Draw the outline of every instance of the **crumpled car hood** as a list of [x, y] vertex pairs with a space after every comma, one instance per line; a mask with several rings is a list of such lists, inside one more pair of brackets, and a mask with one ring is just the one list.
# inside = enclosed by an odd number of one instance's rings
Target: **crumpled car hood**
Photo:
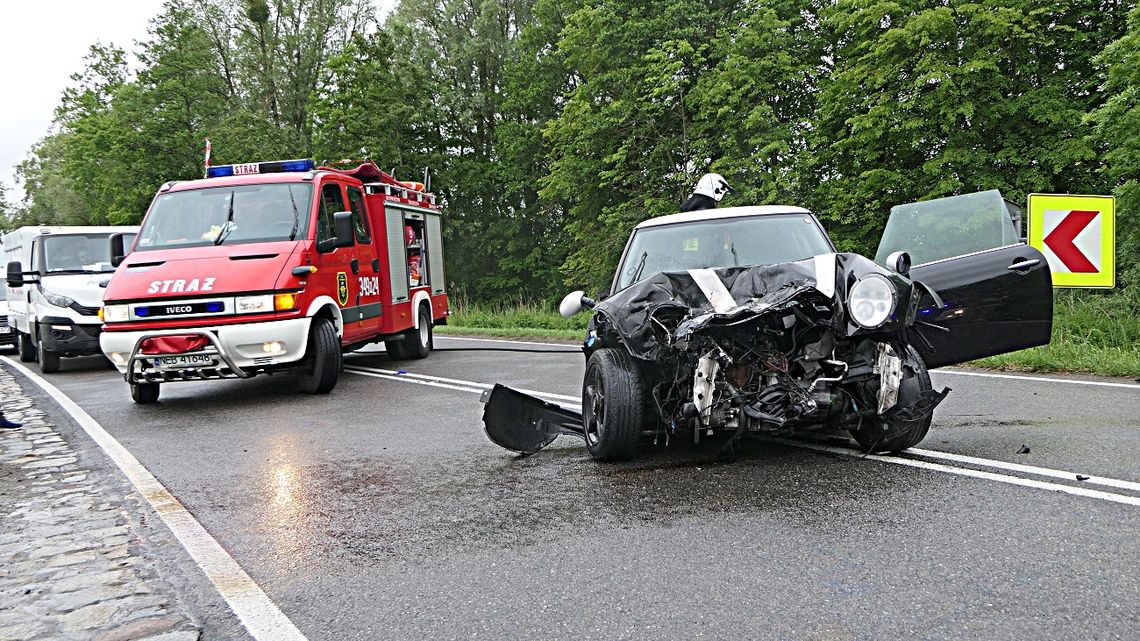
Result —
[[[825, 300], [845, 300], [848, 287], [861, 275], [872, 272], [886, 275], [895, 280], [902, 278], [860, 255], [851, 253], [823, 255], [800, 261], [768, 265], [658, 273], [642, 280], [597, 304], [594, 310], [605, 318], [633, 356], [645, 360], [660, 359], [670, 346], [662, 342], [662, 329], [657, 321], [670, 315], [686, 317], [672, 333], [673, 340], [682, 340], [712, 324], [728, 322], [742, 316], [781, 310], [789, 303], [808, 292]], [[708, 293], [711, 288], [720, 291], [715, 282], [709, 282], [712, 275], [732, 298], [728, 301]]]

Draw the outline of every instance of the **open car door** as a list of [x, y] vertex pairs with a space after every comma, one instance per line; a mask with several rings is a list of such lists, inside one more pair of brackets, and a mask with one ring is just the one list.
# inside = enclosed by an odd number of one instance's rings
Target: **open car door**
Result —
[[1043, 254], [1020, 241], [1020, 210], [995, 190], [898, 206], [893, 208], [875, 259], [884, 265], [888, 254], [902, 250], [911, 254], [913, 265], [909, 277], [935, 291], [942, 302], [941, 310], [929, 293], [921, 298], [911, 341], [930, 369], [1041, 345], [1050, 342], [1053, 310], [1052, 278]]

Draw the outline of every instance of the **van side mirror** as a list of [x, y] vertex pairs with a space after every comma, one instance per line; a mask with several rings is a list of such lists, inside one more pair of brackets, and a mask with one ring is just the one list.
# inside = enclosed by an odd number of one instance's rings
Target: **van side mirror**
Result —
[[15, 288], [22, 287], [25, 283], [22, 266], [19, 261], [12, 261], [7, 264], [7, 270], [6, 279], [8, 287]]
[[333, 213], [333, 228], [334, 236], [320, 241], [317, 245], [317, 250], [323, 253], [330, 252], [337, 248], [350, 247], [354, 245], [354, 232], [352, 222], [352, 215], [350, 211], [342, 211]]
[[114, 267], [118, 267], [126, 257], [126, 246], [125, 237], [128, 235], [124, 233], [116, 233], [109, 236], [111, 264]]
[[580, 312], [584, 308], [592, 308], [596, 305], [597, 301], [585, 296], [584, 291], [577, 290], [564, 297], [559, 306], [559, 311], [562, 316], [569, 318]]

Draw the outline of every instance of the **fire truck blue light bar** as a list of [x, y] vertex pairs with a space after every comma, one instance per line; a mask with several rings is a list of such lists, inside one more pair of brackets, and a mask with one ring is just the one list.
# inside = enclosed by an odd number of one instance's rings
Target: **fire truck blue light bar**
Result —
[[304, 172], [313, 170], [315, 166], [311, 159], [296, 159], [290, 160], [212, 166], [207, 169], [207, 178], [235, 176], [267, 173]]

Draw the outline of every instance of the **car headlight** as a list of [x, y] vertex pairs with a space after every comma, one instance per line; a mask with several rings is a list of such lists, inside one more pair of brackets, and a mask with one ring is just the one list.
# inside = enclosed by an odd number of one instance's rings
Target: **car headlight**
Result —
[[74, 300], [68, 297], [56, 294], [53, 293], [45, 289], [41, 289], [41, 292], [45, 299], [52, 305], [63, 308], [68, 307], [74, 303]]
[[129, 320], [129, 305], [107, 305], [102, 308], [102, 319], [105, 323], [124, 322]]
[[896, 304], [896, 290], [892, 283], [883, 276], [871, 274], [857, 281], [850, 291], [848, 301], [848, 311], [853, 321], [861, 327], [868, 329], [874, 329], [885, 323], [893, 312]]
[[240, 296], [235, 299], [235, 312], [239, 314], [274, 312], [274, 297], [271, 293], [266, 295]]

